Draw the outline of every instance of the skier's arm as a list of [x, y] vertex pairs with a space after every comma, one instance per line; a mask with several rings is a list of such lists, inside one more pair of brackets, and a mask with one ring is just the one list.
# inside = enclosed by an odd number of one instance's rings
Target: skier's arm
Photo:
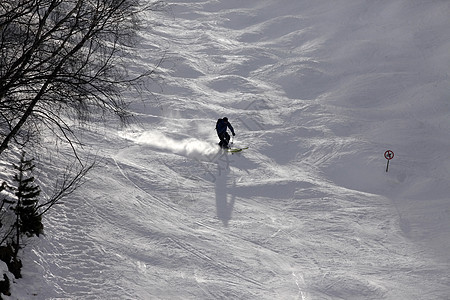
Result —
[[228, 127], [232, 133], [234, 136], [235, 134], [234, 130], [232, 126], [228, 121], [227, 127], [228, 125]]

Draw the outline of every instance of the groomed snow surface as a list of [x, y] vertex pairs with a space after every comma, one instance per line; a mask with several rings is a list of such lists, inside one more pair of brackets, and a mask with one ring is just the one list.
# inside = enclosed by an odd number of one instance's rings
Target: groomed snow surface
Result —
[[[15, 281], [10, 299], [396, 299], [448, 299], [450, 295], [450, 117], [450, 29], [450, 2], [439, 0], [363, 0], [359, 1], [339, 0], [181, 0], [171, 1], [169, 10], [148, 15], [148, 25], [133, 71], [154, 66], [164, 53], [165, 59], [158, 73], [161, 79], [144, 98], [150, 102], [138, 102], [132, 107], [138, 122], [124, 130], [112, 121], [106, 128], [93, 124], [80, 130], [87, 146], [82, 150], [97, 156], [101, 166], [90, 173], [88, 182], [49, 214], [45, 221], [46, 236], [32, 241], [23, 254], [23, 278]], [[222, 153], [218, 148], [214, 128], [217, 118], [227, 116], [236, 130], [235, 145], [251, 147], [238, 154]], [[60, 155], [50, 152], [42, 155], [42, 160], [72, 155], [70, 150], [61, 149]], [[395, 154], [386, 173], [385, 150], [392, 150]], [[53, 178], [50, 172], [39, 180], [51, 182]]]

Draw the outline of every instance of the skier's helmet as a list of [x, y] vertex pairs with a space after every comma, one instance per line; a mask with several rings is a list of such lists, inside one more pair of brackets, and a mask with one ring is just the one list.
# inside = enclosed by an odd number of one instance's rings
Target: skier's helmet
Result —
[[226, 117], [224, 117], [223, 120], [224, 122], [228, 122], [228, 118]]

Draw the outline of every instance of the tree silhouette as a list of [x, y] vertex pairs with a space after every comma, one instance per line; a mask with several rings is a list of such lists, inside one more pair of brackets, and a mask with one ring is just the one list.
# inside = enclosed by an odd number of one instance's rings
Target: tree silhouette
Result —
[[38, 197], [40, 194], [40, 187], [34, 183], [35, 178], [31, 174], [35, 166], [32, 160], [25, 159], [25, 153], [23, 153], [19, 164], [13, 166], [17, 172], [14, 176], [14, 180], [17, 184], [15, 191], [15, 195], [17, 198], [17, 202], [15, 210], [16, 214], [16, 223], [15, 225], [17, 229], [16, 238], [16, 244], [20, 246], [19, 238], [22, 233], [28, 236], [34, 235], [38, 236], [43, 233], [42, 217], [38, 210], [38, 205], [39, 201]]
[[153, 70], [146, 71], [133, 77], [129, 75], [126, 58], [135, 45], [139, 24], [139, 14], [144, 11], [159, 9], [161, 2], [157, 1], [143, 6], [138, 0], [2, 0], [0, 4], [0, 155], [12, 141], [22, 143], [29, 139], [29, 129], [44, 126], [51, 128], [53, 132], [71, 144], [77, 140], [66, 119], [85, 119], [92, 115], [102, 115], [109, 111], [123, 120], [128, 116], [126, 103], [121, 97], [121, 92], [132, 86], [138, 87], [144, 78], [151, 75]]

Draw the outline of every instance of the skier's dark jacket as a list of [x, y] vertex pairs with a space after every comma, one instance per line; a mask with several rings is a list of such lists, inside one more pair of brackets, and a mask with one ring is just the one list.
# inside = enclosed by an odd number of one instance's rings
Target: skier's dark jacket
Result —
[[219, 136], [223, 134], [227, 131], [227, 126], [234, 135], [234, 130], [230, 122], [224, 123], [226, 122], [222, 119], [218, 119], [217, 124], [216, 122], [216, 127], [217, 133]]

